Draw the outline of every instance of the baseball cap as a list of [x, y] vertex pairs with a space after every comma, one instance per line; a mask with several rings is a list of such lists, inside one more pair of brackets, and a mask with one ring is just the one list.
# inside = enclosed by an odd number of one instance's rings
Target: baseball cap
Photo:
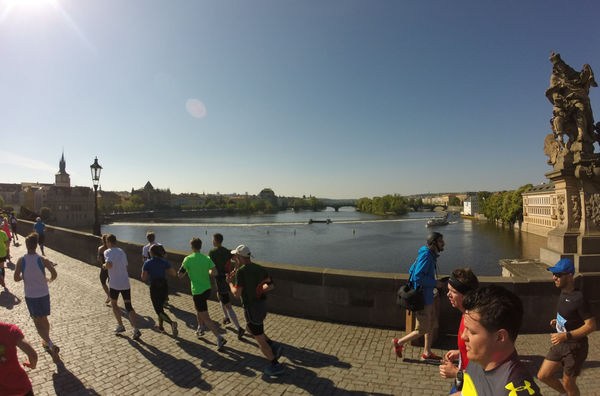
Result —
[[572, 260], [565, 258], [564, 258], [560, 260], [552, 267], [547, 268], [547, 270], [552, 272], [553, 273], [567, 273], [574, 274], [575, 272], [574, 264]]
[[249, 248], [247, 246], [243, 245], [239, 245], [236, 249], [231, 251], [231, 254], [236, 255], [236, 254], [241, 256], [244, 257], [251, 257], [251, 253]]

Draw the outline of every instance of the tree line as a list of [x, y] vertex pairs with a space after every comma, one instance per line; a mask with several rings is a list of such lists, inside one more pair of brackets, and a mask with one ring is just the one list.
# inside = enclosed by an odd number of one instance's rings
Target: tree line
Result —
[[489, 221], [500, 222], [507, 225], [511, 225], [515, 223], [523, 221], [523, 207], [522, 194], [528, 191], [532, 188], [532, 184], [528, 184], [517, 188], [519, 189], [495, 193], [491, 193], [486, 191], [481, 191], [477, 193], [477, 197], [479, 206], [479, 212], [483, 214]]
[[371, 213], [381, 215], [386, 215], [390, 214], [395, 215], [401, 215], [405, 214], [410, 210], [421, 210], [425, 208], [432, 208], [432, 205], [428, 205], [424, 204], [421, 198], [407, 198], [397, 194], [391, 195], [389, 194], [382, 197], [376, 197], [370, 198], [364, 197], [357, 200], [356, 205], [356, 210], [365, 213]]

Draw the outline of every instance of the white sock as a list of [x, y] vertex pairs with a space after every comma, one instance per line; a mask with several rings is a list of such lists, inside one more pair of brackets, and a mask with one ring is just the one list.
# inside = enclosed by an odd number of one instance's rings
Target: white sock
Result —
[[225, 306], [221, 301], [220, 304], [220, 305], [224, 314], [225, 319], [226, 318], [228, 317], [227, 312], [227, 310]]
[[233, 308], [231, 308], [228, 310], [229, 316], [235, 326], [239, 329], [240, 327], [235, 311], [234, 312]]

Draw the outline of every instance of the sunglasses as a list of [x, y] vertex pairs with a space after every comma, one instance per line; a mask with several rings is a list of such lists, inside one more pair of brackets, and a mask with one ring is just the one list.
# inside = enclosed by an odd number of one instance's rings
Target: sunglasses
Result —
[[568, 275], [568, 273], [560, 272], [558, 273], [554, 273], [553, 276], [559, 278], [563, 276]]

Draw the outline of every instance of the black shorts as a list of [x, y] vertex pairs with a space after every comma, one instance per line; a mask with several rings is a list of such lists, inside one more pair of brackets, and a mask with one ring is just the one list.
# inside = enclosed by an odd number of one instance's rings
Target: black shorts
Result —
[[221, 303], [225, 305], [230, 303], [230, 299], [229, 292], [225, 292], [223, 293], [219, 291], [217, 294], [218, 298]]
[[45, 238], [44, 234], [39, 235], [38, 233], [38, 243], [39, 245], [43, 245], [45, 240]]
[[108, 270], [106, 269], [101, 268], [100, 273], [100, 280], [103, 285], [106, 284], [107, 281], [109, 277], [108, 272]]
[[211, 294], [211, 289], [207, 290], [201, 294], [195, 295], [193, 295], [193, 299], [195, 307], [197, 312], [205, 312], [208, 310], [207, 301]]
[[261, 300], [248, 307], [244, 307], [244, 313], [248, 328], [252, 334], [252, 335], [257, 336], [264, 334], [264, 320], [266, 317], [267, 313], [265, 300]]
[[120, 293], [123, 297], [123, 300], [128, 301], [132, 300], [131, 299], [130, 289], [122, 290], [118, 290], [111, 288], [110, 289], [110, 298], [117, 301]]
[[11, 224], [11, 228], [13, 233], [17, 233], [17, 225], [15, 224]]
[[547, 360], [562, 363], [564, 372], [568, 377], [577, 377], [580, 373], [584, 362], [588, 354], [588, 339], [586, 338], [564, 342], [557, 345], [552, 346], [545, 358]]

